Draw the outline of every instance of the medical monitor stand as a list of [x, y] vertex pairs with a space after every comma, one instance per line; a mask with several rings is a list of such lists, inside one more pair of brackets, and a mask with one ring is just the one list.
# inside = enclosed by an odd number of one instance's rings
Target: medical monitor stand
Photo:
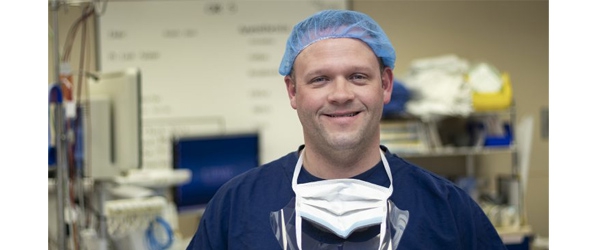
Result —
[[[130, 169], [141, 168], [142, 160], [142, 113], [141, 106], [142, 84], [141, 71], [137, 68], [127, 68], [127, 69], [105, 72], [100, 72], [91, 76], [88, 80], [88, 86], [89, 97], [86, 108], [86, 116], [83, 122], [85, 130], [85, 145], [86, 171], [85, 176], [94, 180], [94, 207], [102, 211], [107, 197], [107, 189], [110, 185], [110, 181], [116, 176], [121, 175]], [[106, 221], [99, 219], [98, 242], [103, 246], [107, 246], [109, 238]]]

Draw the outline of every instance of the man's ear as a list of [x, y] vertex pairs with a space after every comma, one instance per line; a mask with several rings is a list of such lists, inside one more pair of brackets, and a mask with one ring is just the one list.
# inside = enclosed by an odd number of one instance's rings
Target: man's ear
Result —
[[393, 72], [390, 67], [385, 67], [383, 71], [382, 70], [382, 74], [381, 81], [382, 79], [382, 84], [384, 103], [385, 104], [389, 103], [391, 99], [391, 95], [393, 90]]
[[284, 79], [289, 99], [290, 99], [290, 103], [293, 109], [296, 109], [296, 84], [294, 80], [293, 80], [291, 76], [288, 75], [284, 77]]

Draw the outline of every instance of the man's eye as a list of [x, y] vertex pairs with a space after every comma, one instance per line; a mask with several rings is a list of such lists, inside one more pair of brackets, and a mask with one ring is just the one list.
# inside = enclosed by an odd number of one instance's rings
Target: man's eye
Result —
[[351, 75], [350, 79], [352, 80], [359, 81], [364, 81], [368, 79], [366, 75], [360, 74], [353, 74], [355, 75]]
[[318, 77], [314, 78], [309, 82], [314, 83], [319, 83], [323, 82], [327, 80], [325, 77]]

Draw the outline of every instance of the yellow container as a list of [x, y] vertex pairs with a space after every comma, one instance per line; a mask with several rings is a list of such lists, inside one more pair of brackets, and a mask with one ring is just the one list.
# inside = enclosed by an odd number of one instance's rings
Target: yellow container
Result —
[[509, 75], [508, 73], [502, 73], [501, 77], [503, 82], [501, 90], [499, 92], [491, 93], [479, 93], [473, 92], [472, 97], [472, 101], [473, 107], [475, 111], [492, 111], [508, 109], [511, 106], [513, 97], [512, 92], [512, 88]]

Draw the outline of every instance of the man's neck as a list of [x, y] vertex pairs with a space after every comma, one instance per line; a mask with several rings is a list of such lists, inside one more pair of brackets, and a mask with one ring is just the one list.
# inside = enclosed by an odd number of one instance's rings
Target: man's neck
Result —
[[306, 145], [304, 150], [303, 165], [308, 172], [317, 177], [324, 179], [349, 178], [362, 173], [372, 168], [380, 161], [379, 145], [370, 146], [364, 149], [363, 148], [339, 150], [322, 150], [316, 147], [310, 147]]

